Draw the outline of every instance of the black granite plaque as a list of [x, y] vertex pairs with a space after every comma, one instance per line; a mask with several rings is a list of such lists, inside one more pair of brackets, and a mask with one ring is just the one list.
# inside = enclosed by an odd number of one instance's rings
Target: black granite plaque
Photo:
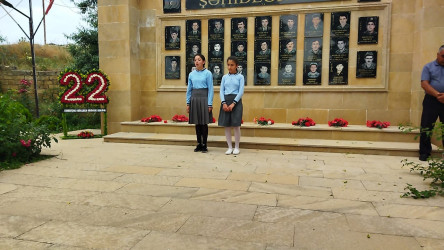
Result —
[[223, 74], [223, 64], [221, 63], [214, 63], [210, 64], [209, 70], [212, 72], [213, 78], [213, 85], [216, 86], [220, 86]]
[[223, 52], [224, 45], [223, 41], [210, 41], [208, 45], [208, 56], [211, 62], [224, 60], [223, 59], [224, 57], [224, 50]]
[[333, 12], [335, 13], [331, 13], [331, 36], [333, 36], [348, 37], [350, 33], [350, 12]]
[[304, 45], [305, 43], [304, 52], [304, 61], [321, 61], [322, 59], [322, 44], [323, 40], [322, 37], [315, 37], [313, 38], [305, 38]]
[[201, 53], [201, 43], [199, 42], [187, 42], [186, 50], [187, 58], [187, 62], [190, 58], [192, 62], [194, 57], [194, 56], [199, 53]]
[[271, 41], [269, 40], [257, 40], [255, 43], [255, 61], [264, 62], [265, 62], [269, 63], [271, 59]]
[[321, 83], [322, 72], [321, 67], [321, 62], [304, 62], [303, 85], [320, 85]]
[[271, 38], [271, 32], [272, 28], [271, 27], [272, 23], [272, 19], [271, 16], [261, 16], [255, 18], [255, 39], [259, 39], [263, 40], [266, 39], [270, 40]]
[[377, 44], [378, 42], [378, 30], [379, 24], [378, 20], [379, 20], [378, 16], [373, 16], [369, 17], [360, 17], [359, 19], [358, 40], [358, 44]]
[[323, 22], [324, 14], [322, 13], [309, 13], [311, 14], [306, 14], [305, 19], [305, 37], [319, 37], [323, 36]]
[[208, 28], [209, 40], [224, 40], [224, 20], [222, 19], [209, 19], [208, 22], [209, 23]]
[[247, 39], [247, 31], [248, 25], [247, 18], [233, 18], [231, 21], [231, 33], [232, 41], [237, 41], [241, 40], [242, 41], [246, 41]]
[[220, 8], [231, 8], [244, 7], [259, 6], [282, 5], [288, 4], [307, 3], [321, 2], [338, 1], [336, 0], [186, 0], [186, 10], [198, 10]]
[[295, 62], [291, 61], [293, 62], [287, 61], [289, 62], [283, 62], [281, 61], [279, 65], [280, 65], [279, 68], [278, 85], [295, 85], [296, 81], [295, 74], [296, 67], [295, 66]]
[[377, 67], [377, 51], [358, 51], [357, 54], [357, 64], [356, 77], [359, 78], [374, 78], [376, 77]]
[[246, 42], [242, 41], [233, 41], [231, 47], [231, 55], [233, 55], [237, 57], [239, 61], [246, 61], [247, 57], [247, 49]]
[[255, 63], [255, 76], [254, 85], [270, 85], [270, 63]]
[[329, 85], [347, 85], [348, 83], [348, 62], [346, 61], [333, 61], [335, 62], [330, 62], [329, 77]]
[[298, 16], [296, 15], [282, 15], [284, 16], [280, 16], [280, 30], [279, 28], [281, 38], [285, 37], [286, 38], [292, 38], [296, 39], [297, 35]]
[[201, 40], [201, 21], [199, 20], [187, 20], [186, 23], [187, 35], [186, 33], [187, 41], [188, 42], [200, 42]]
[[164, 13], [180, 13], [181, 11], [181, 0], [163, 0], [163, 9]]
[[349, 50], [348, 41], [348, 37], [335, 37], [331, 39], [330, 50], [330, 60], [335, 61], [346, 61], [348, 60]]
[[292, 60], [296, 60], [296, 40], [294, 39], [284, 39], [280, 41], [280, 52], [279, 61], [285, 61]]
[[165, 50], [179, 50], [180, 48], [180, 26], [166, 26], [165, 29]]
[[244, 77], [244, 81], [246, 86], [247, 72], [246, 63], [242, 63], [240, 62], [237, 67], [237, 72], [243, 75]]
[[180, 56], [166, 56], [165, 59], [165, 79], [180, 79]]

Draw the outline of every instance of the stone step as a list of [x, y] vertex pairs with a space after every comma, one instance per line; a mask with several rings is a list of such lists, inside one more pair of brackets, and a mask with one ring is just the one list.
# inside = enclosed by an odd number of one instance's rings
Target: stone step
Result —
[[[257, 137], [246, 136], [242, 135], [241, 140], [241, 148], [282, 150], [291, 151], [332, 152], [345, 153], [383, 155], [414, 156], [418, 156], [418, 142], [385, 142], [381, 141], [341, 140], [312, 139], [296, 138]], [[104, 142], [129, 143], [162, 144], [171, 145], [196, 145], [196, 135], [186, 134], [150, 133], [122, 132], [104, 136]], [[209, 135], [208, 142], [209, 150], [213, 147], [227, 147], [225, 136]], [[433, 144], [434, 156], [438, 155], [438, 148]]]
[[[311, 127], [302, 127], [294, 126], [288, 123], [277, 123], [273, 125], [263, 126], [250, 122], [246, 122], [242, 125], [241, 132], [243, 137], [262, 137], [302, 139], [337, 140], [362, 141], [389, 142], [405, 142], [418, 143], [417, 137], [419, 131], [404, 132], [396, 126], [391, 126], [385, 129], [369, 128], [363, 125], [351, 125], [341, 128], [330, 127], [326, 124], [317, 124]], [[194, 126], [186, 123], [176, 123], [171, 121], [147, 123], [138, 121], [121, 122], [121, 132], [128, 132], [170, 134], [195, 135], [195, 130]], [[224, 128], [216, 125], [218, 124], [209, 124], [209, 135], [224, 136]]]

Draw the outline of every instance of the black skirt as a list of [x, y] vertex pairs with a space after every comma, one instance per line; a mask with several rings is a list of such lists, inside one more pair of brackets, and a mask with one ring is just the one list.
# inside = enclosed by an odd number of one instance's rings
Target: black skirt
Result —
[[213, 117], [212, 112], [208, 112], [208, 90], [209, 89], [206, 88], [202, 89], [192, 89], [190, 101], [189, 118], [189, 124], [200, 124], [200, 125], [212, 123], [213, 119]]
[[[237, 104], [236, 104], [231, 112], [225, 112], [223, 109], [223, 105], [221, 105], [220, 110], [218, 124], [219, 126], [228, 127], [236, 127], [241, 126], [242, 121], [243, 109], [242, 100], [241, 98]], [[228, 106], [232, 104], [234, 100], [237, 95], [235, 94], [231, 94], [229, 95], [225, 95], [225, 101]]]

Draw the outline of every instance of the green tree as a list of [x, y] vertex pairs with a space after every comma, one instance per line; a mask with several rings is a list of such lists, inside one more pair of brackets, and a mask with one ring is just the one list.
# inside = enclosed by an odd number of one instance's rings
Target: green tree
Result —
[[0, 36], [0, 43], [7, 41], [6, 40], [6, 38], [1, 35]]
[[83, 72], [86, 72], [93, 69], [99, 69], [99, 57], [98, 34], [98, 21], [97, 4], [97, 0], [71, 0], [80, 10], [82, 15], [83, 15], [82, 19], [88, 24], [88, 27], [78, 27], [77, 32], [66, 36], [66, 37], [71, 40], [75, 43], [68, 46], [68, 50], [74, 59], [74, 63], [71, 67], [79, 70]]

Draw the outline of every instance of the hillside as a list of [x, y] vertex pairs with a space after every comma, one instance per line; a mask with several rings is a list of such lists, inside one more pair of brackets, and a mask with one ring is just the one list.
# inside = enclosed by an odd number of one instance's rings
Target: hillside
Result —
[[[72, 63], [73, 60], [66, 47], [65, 46], [51, 45], [43, 45], [35, 44], [36, 71], [61, 70]], [[32, 63], [30, 50], [30, 46], [29, 42], [22, 41], [16, 44], [6, 45], [0, 45], [0, 66], [8, 66], [23, 70], [28, 70], [32, 69]]]

